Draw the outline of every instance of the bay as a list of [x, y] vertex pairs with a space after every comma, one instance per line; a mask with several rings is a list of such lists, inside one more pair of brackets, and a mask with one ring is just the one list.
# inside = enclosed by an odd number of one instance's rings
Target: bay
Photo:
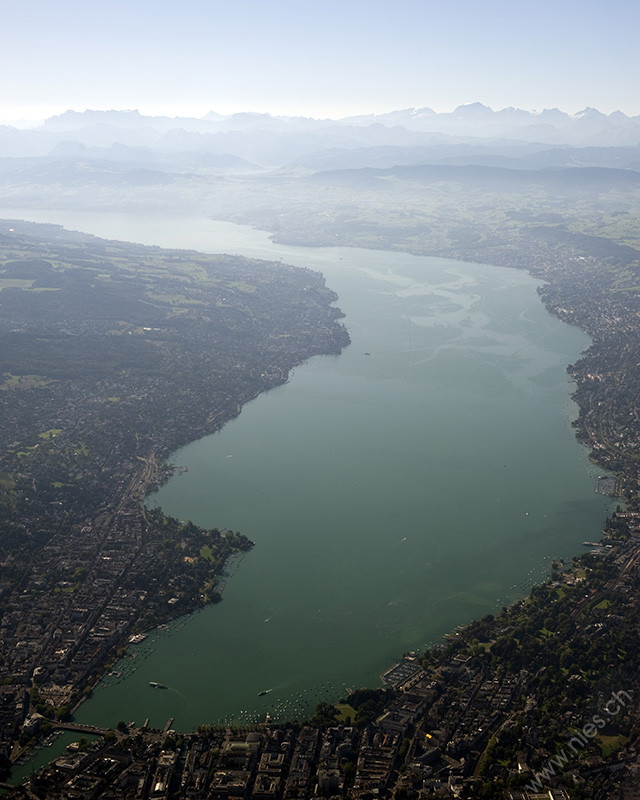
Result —
[[[146, 214], [6, 210], [2, 215], [52, 222], [110, 238], [278, 260], [320, 270], [338, 296], [353, 343], [339, 356], [317, 357], [295, 369], [287, 384], [257, 398], [221, 431], [177, 451], [171, 461], [189, 467], [147, 500], [168, 513], [206, 526], [239, 529], [257, 543], [252, 552], [232, 566], [222, 603], [153, 633], [115, 668], [123, 677], [106, 679], [77, 713], [77, 719], [111, 726], [121, 719], [162, 726], [170, 716], [179, 730], [224, 720], [254, 721], [269, 712], [275, 720], [304, 717], [320, 699], [337, 700], [353, 687], [379, 685], [379, 674], [404, 652], [437, 642], [448, 630], [522, 597], [531, 585], [548, 575], [551, 559], [580, 553], [582, 541], [597, 539], [608, 507], [607, 499], [593, 493], [595, 471], [569, 425], [576, 413], [565, 368], [590, 344], [587, 336], [547, 314], [536, 293], [536, 280], [518, 270], [355, 248], [301, 248], [273, 244], [264, 232], [201, 218]], [[147, 687], [149, 680], [168, 685], [164, 692]]]

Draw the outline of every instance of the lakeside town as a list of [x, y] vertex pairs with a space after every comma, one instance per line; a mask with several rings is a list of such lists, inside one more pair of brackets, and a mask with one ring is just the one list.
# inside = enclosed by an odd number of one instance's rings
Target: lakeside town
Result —
[[[453, 632], [445, 645], [421, 655], [412, 652], [382, 676], [385, 689], [356, 691], [336, 705], [321, 703], [308, 723], [272, 724], [268, 714], [260, 726], [203, 727], [192, 733], [173, 732], [170, 719], [162, 731], [120, 723], [114, 731], [65, 723], [49, 724], [43, 716], [31, 715], [24, 726], [77, 731], [79, 736], [101, 734], [95, 742], [83, 737], [24, 787], [11, 790], [9, 797], [54, 798], [245, 798], [296, 800], [313, 797], [492, 798], [523, 800], [637, 797], [640, 775], [637, 660], [640, 574], [640, 513], [618, 513], [612, 518], [602, 545], [567, 567], [557, 564], [553, 578], [525, 600], [495, 617], [489, 616]], [[620, 659], [620, 647], [632, 643], [636, 649]]]

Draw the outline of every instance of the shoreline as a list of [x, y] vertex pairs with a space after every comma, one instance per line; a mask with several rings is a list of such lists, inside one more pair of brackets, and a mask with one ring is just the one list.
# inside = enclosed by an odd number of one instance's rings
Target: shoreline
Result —
[[[549, 313], [553, 313], [549, 307], [547, 305], [547, 311], [548, 309]], [[601, 462], [597, 461], [594, 458], [594, 463], [599, 463]], [[179, 616], [183, 616], [181, 615], [176, 615], [176, 619]], [[216, 428], [216, 430], [219, 430], [219, 428]], [[565, 321], [567, 320], [562, 320]], [[229, 417], [232, 418], [234, 417]], [[207, 434], [202, 434], [205, 435]], [[198, 438], [200, 438], [199, 436]]]
[[[29, 349], [31, 287], [15, 289], [25, 301], [16, 312], [21, 325], [8, 343], [16, 346], [23, 373], [42, 377], [24, 383], [8, 378], [0, 399], [5, 410], [5, 438], [0, 487], [3, 521], [18, 543], [6, 564], [20, 563], [22, 625], [31, 625], [31, 648], [3, 665], [3, 694], [10, 705], [63, 719], [89, 694], [120, 651], [125, 652], [130, 635], [179, 617], [220, 598], [219, 588], [231, 555], [253, 546], [242, 534], [182, 524], [144, 506], [147, 495], [170, 476], [164, 456], [182, 444], [218, 430], [257, 395], [284, 382], [292, 368], [316, 354], [338, 352], [350, 342], [332, 294], [319, 274], [274, 263], [268, 272], [254, 260], [140, 246], [65, 231], [45, 225], [4, 223], [5, 255], [15, 252], [21, 257], [3, 268], [34, 270], [34, 280], [57, 283], [56, 303], [73, 303], [65, 324], [46, 305], [36, 317], [37, 325], [53, 332], [38, 352]], [[127, 294], [128, 312], [106, 309], [94, 336], [83, 337], [86, 311], [73, 292], [85, 293], [91, 310], [96, 286], [78, 279], [98, 257], [109, 302], [123, 289], [122, 272], [135, 269], [138, 306]], [[19, 412], [30, 400], [46, 433], [31, 430]], [[46, 346], [55, 348], [61, 337], [71, 338], [76, 351], [47, 359]], [[297, 309], [282, 320], [273, 316], [273, 306], [284, 298]], [[28, 525], [47, 534], [37, 546], [17, 533]], [[204, 324], [194, 307], [215, 309], [217, 326]], [[21, 719], [9, 741], [29, 742]], [[5, 648], [19, 635], [15, 623], [6, 628]], [[54, 571], [56, 578], [49, 588], [38, 569]], [[103, 348], [109, 358], [104, 368], [91, 347]], [[2, 600], [10, 602], [17, 588], [9, 581]], [[225, 382], [212, 396], [210, 386], [221, 374]], [[248, 329], [238, 336], [239, 317], [247, 317]], [[57, 565], [69, 550], [73, 567]], [[113, 323], [129, 336], [109, 335]], [[237, 358], [248, 360], [238, 377]], [[95, 374], [81, 369], [84, 362], [94, 365]], [[183, 315], [175, 314], [178, 303], [184, 303]], [[75, 264], [80, 249], [86, 261]], [[2, 368], [11, 377], [9, 361]]]

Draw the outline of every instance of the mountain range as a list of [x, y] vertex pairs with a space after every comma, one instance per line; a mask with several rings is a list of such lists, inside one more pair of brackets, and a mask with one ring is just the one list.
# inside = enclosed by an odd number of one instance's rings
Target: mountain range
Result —
[[[78, 159], [123, 162], [148, 168], [192, 169], [198, 166], [229, 171], [282, 168], [309, 170], [362, 166], [379, 167], [412, 163], [469, 163], [526, 168], [582, 165], [637, 169], [640, 140], [640, 117], [630, 117], [619, 111], [606, 115], [590, 107], [574, 115], [552, 108], [537, 113], [508, 107], [497, 112], [480, 103], [473, 103], [442, 114], [427, 108], [399, 110], [383, 114], [353, 116], [335, 120], [276, 116], [259, 113], [238, 113], [226, 116], [211, 112], [202, 118], [146, 116], [136, 111], [66, 111], [29, 130], [0, 125], [0, 158], [29, 158]], [[611, 148], [622, 148], [614, 157]]]

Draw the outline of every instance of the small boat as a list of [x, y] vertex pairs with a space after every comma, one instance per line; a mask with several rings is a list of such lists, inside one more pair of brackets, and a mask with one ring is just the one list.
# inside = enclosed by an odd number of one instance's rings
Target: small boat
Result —
[[168, 687], [167, 686], [161, 683], [150, 681], [149, 684], [150, 687], [160, 689], [165, 689]]
[[267, 694], [272, 690], [270, 689], [266, 690], [262, 690], [262, 691], [258, 693], [258, 696], [263, 696]]

